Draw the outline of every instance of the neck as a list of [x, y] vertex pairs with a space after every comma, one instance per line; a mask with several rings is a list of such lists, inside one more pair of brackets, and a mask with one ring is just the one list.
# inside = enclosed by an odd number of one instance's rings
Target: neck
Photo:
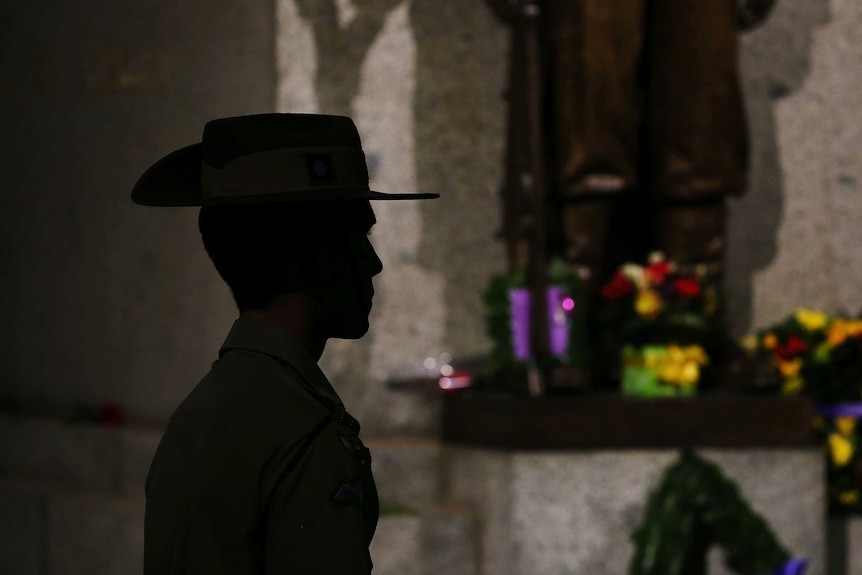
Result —
[[324, 350], [327, 338], [320, 333], [316, 303], [314, 299], [304, 294], [298, 293], [279, 294], [266, 308], [251, 310], [240, 310], [240, 318], [252, 318], [277, 328], [291, 338], [301, 343], [309, 352], [315, 361], [319, 360]]

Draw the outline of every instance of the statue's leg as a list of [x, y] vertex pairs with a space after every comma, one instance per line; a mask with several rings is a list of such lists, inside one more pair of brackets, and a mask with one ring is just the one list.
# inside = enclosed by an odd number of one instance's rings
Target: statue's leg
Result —
[[[672, 2], [655, 1], [650, 4], [645, 70], [646, 104], [646, 136], [650, 185], [656, 204], [654, 219], [655, 245], [687, 273], [699, 272], [706, 287], [721, 293], [725, 275], [727, 197], [742, 194], [746, 186], [748, 163], [747, 127], [738, 71], [737, 1], [733, 0], [676, 0]], [[713, 318], [716, 329], [709, 334], [712, 380], [721, 387], [739, 387], [754, 376], [758, 366], [745, 360], [738, 347], [729, 337], [723, 306], [719, 306]]]
[[720, 283], [724, 268], [725, 238], [725, 197], [743, 193], [747, 174], [748, 152], [747, 130], [737, 68], [736, 2], [732, 0], [676, 0], [672, 2], [653, 2], [650, 9], [645, 80], [650, 181], [658, 203], [656, 243], [669, 257], [686, 266], [706, 265], [711, 279]]
[[644, 0], [553, 0], [549, 3], [550, 71], [553, 142], [555, 149], [555, 182], [561, 213], [563, 252], [568, 261], [582, 273], [593, 288], [602, 278], [606, 249], [611, 200], [637, 186], [639, 106], [638, 78], [642, 54]]

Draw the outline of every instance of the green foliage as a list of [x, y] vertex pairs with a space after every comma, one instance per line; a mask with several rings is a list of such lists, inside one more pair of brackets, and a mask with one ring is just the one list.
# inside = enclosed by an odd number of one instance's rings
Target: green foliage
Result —
[[696, 575], [705, 573], [706, 553], [713, 542], [725, 548], [727, 566], [740, 575], [763, 575], [776, 569], [790, 558], [789, 554], [779, 543], [763, 518], [752, 511], [735, 484], [725, 477], [717, 466], [685, 450], [677, 462], [668, 468], [660, 485], [650, 495], [642, 523], [632, 535], [637, 550], [629, 571], [630, 575]]
[[492, 341], [491, 362], [494, 373], [512, 372], [519, 374], [526, 373], [525, 366], [515, 359], [511, 342], [512, 336], [508, 296], [510, 289], [526, 286], [526, 270], [515, 268], [492, 278], [488, 287], [482, 295], [482, 299], [486, 309], [486, 331]]
[[[526, 365], [514, 357], [510, 319], [509, 298], [510, 289], [527, 287], [527, 274], [524, 268], [514, 268], [492, 278], [487, 289], [482, 293], [482, 300], [486, 309], [486, 331], [492, 342], [491, 360], [493, 372], [504, 373], [518, 377], [526, 374]], [[588, 343], [588, 321], [589, 307], [586, 303], [585, 288], [580, 278], [569, 270], [567, 265], [561, 260], [553, 260], [548, 270], [548, 284], [563, 287], [566, 293], [573, 298], [577, 306], [570, 320], [568, 351], [557, 360], [563, 365], [588, 368], [591, 360]]]

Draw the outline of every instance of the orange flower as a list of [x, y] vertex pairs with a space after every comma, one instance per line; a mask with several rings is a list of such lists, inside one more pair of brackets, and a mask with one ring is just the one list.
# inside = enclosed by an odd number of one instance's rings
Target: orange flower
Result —
[[844, 435], [848, 436], [852, 434], [855, 429], [856, 425], [856, 418], [848, 416], [842, 416], [835, 419], [835, 426], [838, 432]]
[[784, 378], [789, 378], [798, 376], [802, 365], [802, 358], [796, 358], [794, 359], [776, 359], [775, 363], [781, 372]]
[[834, 320], [827, 333], [827, 339], [830, 345], [834, 347], [841, 345], [846, 340], [849, 335], [849, 324], [846, 320], [839, 318]]

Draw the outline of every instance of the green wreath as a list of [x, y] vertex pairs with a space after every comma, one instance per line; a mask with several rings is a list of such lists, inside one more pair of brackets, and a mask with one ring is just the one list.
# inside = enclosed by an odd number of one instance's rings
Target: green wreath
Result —
[[668, 468], [658, 488], [650, 495], [642, 523], [631, 536], [637, 549], [629, 570], [630, 575], [705, 575], [707, 552], [712, 544], [718, 544], [725, 549], [727, 566], [740, 575], [763, 575], [774, 572], [789, 563], [790, 555], [780, 544], [763, 518], [752, 511], [735, 484], [724, 475], [717, 466], [700, 458], [686, 449], [678, 461]]
[[[486, 331], [492, 342], [491, 358], [492, 370], [497, 376], [504, 375], [518, 377], [526, 374], [526, 363], [517, 360], [514, 355], [512, 342], [511, 317], [509, 303], [509, 293], [512, 289], [527, 287], [527, 274], [524, 268], [514, 268], [492, 278], [487, 288], [482, 294], [482, 299], [486, 309]], [[569, 324], [568, 348], [565, 354], [557, 359], [561, 365], [574, 366], [589, 369], [592, 357], [589, 352], [587, 327], [589, 310], [586, 303], [584, 282], [560, 260], [553, 260], [548, 270], [548, 284], [563, 287], [566, 293], [576, 301], [577, 308]]]

